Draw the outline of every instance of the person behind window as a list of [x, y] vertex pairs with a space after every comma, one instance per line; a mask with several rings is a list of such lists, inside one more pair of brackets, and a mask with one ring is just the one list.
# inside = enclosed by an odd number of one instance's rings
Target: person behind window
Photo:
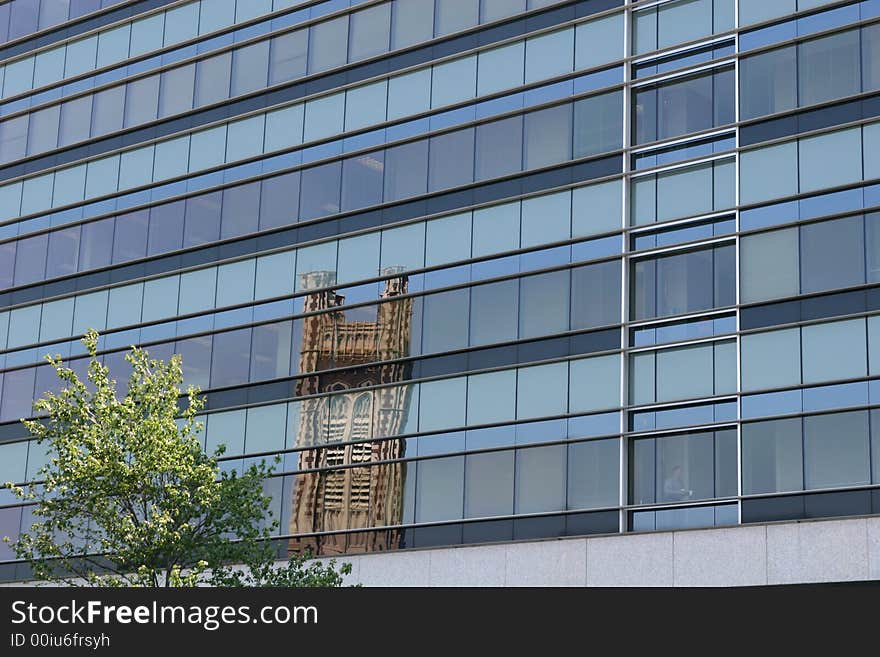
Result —
[[687, 489], [683, 480], [682, 473], [682, 467], [678, 465], [673, 466], [669, 476], [665, 479], [663, 488], [664, 496], [664, 501], [681, 501], [690, 499], [692, 495], [693, 491]]

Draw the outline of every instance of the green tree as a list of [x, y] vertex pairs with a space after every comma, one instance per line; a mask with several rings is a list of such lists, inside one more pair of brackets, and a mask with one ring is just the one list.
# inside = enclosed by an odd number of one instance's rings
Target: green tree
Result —
[[92, 331], [82, 339], [91, 357], [85, 382], [57, 357], [47, 357], [64, 386], [59, 393], [50, 393], [35, 403], [35, 411], [45, 417], [23, 423], [38, 441], [48, 447], [49, 463], [40, 470], [35, 481], [22, 487], [6, 484], [23, 501], [34, 503], [35, 523], [12, 544], [18, 556], [31, 562], [35, 579], [69, 584], [113, 586], [340, 586], [351, 565], [309, 561], [309, 555], [296, 556], [280, 567], [269, 539], [275, 526], [262, 485], [274, 466], [261, 462], [240, 473], [220, 472], [217, 459], [223, 452], [222, 445], [212, 456], [204, 451], [197, 436], [203, 427], [195, 419], [205, 404], [197, 388], [189, 386], [181, 413], [182, 368], [179, 354], [166, 361], [150, 359], [146, 351], [134, 347], [125, 357], [132, 369], [124, 396], [109, 371], [96, 357], [98, 334]]

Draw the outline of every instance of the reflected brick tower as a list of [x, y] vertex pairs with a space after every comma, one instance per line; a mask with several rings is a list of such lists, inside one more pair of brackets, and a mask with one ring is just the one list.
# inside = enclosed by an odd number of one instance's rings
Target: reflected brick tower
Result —
[[[335, 282], [335, 272], [323, 271], [302, 274], [303, 289], [319, 290], [305, 297], [304, 312], [324, 311], [304, 319], [299, 369], [300, 373], [334, 371], [302, 377], [297, 383], [296, 396], [338, 392], [331, 397], [315, 397], [303, 400], [296, 447], [314, 447], [300, 452], [298, 469], [331, 468], [320, 472], [306, 472], [295, 477], [289, 532], [294, 535], [400, 525], [403, 516], [404, 464], [394, 463], [370, 466], [372, 462], [398, 459], [404, 457], [405, 440], [369, 440], [398, 435], [409, 412], [411, 386], [394, 386], [377, 390], [363, 388], [406, 381], [410, 376], [411, 364], [386, 363], [409, 355], [412, 314], [412, 298], [396, 298], [407, 293], [408, 278], [395, 269], [387, 269], [382, 275], [397, 275], [386, 280], [375, 321], [348, 321], [341, 307], [345, 298], [330, 288]], [[315, 556], [396, 549], [400, 546], [401, 531], [392, 530], [311, 536], [289, 540], [289, 554], [309, 549]]]

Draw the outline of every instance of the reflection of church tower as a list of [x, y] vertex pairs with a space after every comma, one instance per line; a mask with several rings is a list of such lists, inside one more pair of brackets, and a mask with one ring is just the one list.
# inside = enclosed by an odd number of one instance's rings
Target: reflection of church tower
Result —
[[[300, 451], [299, 470], [339, 467], [297, 475], [289, 529], [292, 535], [398, 525], [402, 522], [405, 464], [387, 463], [370, 467], [371, 463], [404, 457], [405, 440], [371, 440], [398, 435], [410, 408], [410, 386], [393, 386], [372, 390], [362, 388], [409, 380], [411, 365], [386, 362], [408, 356], [411, 332], [412, 298], [396, 298], [407, 293], [408, 279], [403, 274], [386, 280], [375, 322], [346, 321], [345, 311], [339, 309], [345, 298], [328, 287], [335, 283], [335, 273], [323, 271], [302, 274], [303, 289], [323, 289], [305, 297], [304, 312], [324, 311], [304, 319], [299, 372], [316, 372], [297, 381], [296, 396], [338, 391], [336, 395], [303, 399], [296, 446], [313, 448]], [[387, 550], [399, 548], [401, 533], [398, 529], [293, 538], [287, 547], [291, 553], [309, 549], [315, 555]], [[345, 370], [322, 373], [339, 367]], [[386, 275], [400, 272], [386, 269]]]

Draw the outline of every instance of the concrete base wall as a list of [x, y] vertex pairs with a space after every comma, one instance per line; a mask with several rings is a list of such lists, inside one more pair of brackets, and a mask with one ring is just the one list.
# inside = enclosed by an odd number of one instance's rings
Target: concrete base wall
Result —
[[366, 586], [736, 586], [880, 579], [880, 517], [794, 522], [721, 528], [536, 541], [480, 546], [417, 550], [360, 555], [343, 558], [354, 567], [347, 583], [360, 583]]

